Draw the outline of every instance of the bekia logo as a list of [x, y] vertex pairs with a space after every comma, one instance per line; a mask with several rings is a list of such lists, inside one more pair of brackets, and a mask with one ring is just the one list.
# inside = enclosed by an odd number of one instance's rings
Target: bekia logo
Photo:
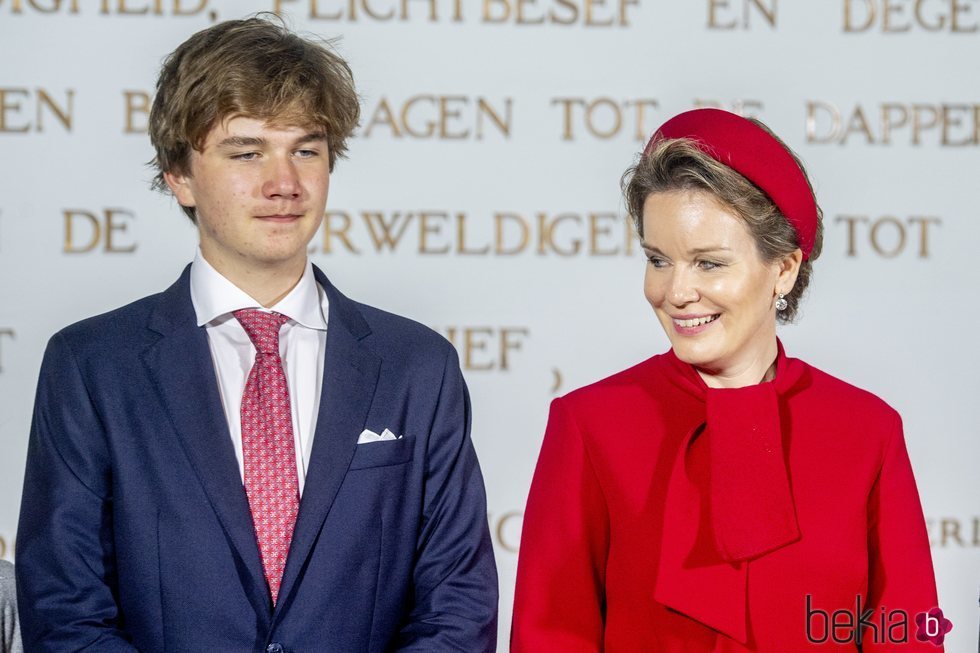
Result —
[[936, 646], [941, 646], [944, 641], [945, 635], [952, 630], [953, 626], [952, 622], [944, 617], [942, 610], [937, 607], [927, 612], [916, 615], [915, 622], [917, 627], [916, 640], [923, 642], [929, 642]]
[[[859, 646], [865, 641], [881, 644], [903, 644], [909, 641], [909, 613], [902, 609], [888, 609], [883, 605], [877, 611], [862, 604], [862, 597], [857, 595], [853, 613], [848, 609], [839, 609], [832, 612], [813, 607], [811, 595], [806, 595], [806, 638], [812, 644], [822, 644], [831, 641], [837, 644], [855, 643]], [[946, 634], [952, 630], [953, 624], [943, 614], [942, 610], [938, 607], [915, 615], [915, 639], [920, 642], [928, 642], [937, 647], [942, 646]]]

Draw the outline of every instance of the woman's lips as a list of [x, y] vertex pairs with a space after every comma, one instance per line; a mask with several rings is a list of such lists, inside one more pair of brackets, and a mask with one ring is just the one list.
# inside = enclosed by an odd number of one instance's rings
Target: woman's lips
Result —
[[718, 320], [719, 314], [714, 315], [698, 316], [686, 316], [672, 317], [671, 321], [674, 327], [675, 333], [680, 335], [691, 336], [701, 333], [712, 326]]

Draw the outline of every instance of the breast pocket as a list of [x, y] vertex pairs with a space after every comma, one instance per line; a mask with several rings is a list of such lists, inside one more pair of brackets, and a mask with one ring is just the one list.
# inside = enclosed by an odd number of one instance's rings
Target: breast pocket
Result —
[[357, 445], [356, 450], [349, 469], [352, 470], [397, 465], [406, 463], [412, 460], [415, 442], [415, 435], [404, 435], [400, 439], [366, 443]]

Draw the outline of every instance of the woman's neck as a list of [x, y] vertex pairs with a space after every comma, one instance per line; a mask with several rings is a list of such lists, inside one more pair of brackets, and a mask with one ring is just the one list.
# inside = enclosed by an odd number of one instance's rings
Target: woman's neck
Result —
[[771, 344], [759, 352], [746, 357], [738, 362], [719, 369], [710, 369], [695, 367], [702, 379], [709, 388], [736, 388], [748, 386], [770, 381], [775, 377], [778, 347], [775, 338]]

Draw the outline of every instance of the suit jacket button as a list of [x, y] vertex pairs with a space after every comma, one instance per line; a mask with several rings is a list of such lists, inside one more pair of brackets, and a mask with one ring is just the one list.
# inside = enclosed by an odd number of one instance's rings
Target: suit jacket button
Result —
[[266, 653], [284, 653], [284, 647], [279, 643], [270, 643], [266, 649]]

